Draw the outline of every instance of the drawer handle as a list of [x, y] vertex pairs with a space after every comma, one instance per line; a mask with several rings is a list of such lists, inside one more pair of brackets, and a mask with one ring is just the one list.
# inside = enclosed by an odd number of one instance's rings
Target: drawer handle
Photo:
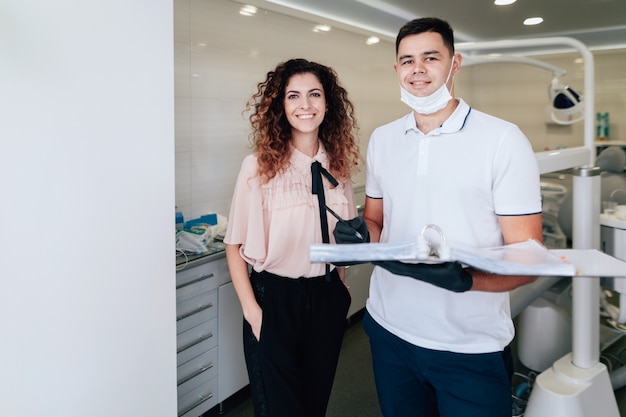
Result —
[[178, 289], [191, 285], [203, 280], [208, 279], [213, 277], [214, 275], [213, 273], [209, 273], [211, 274], [204, 275], [198, 278], [188, 282], [176, 287]]
[[208, 394], [199, 396], [199, 400], [190, 406], [186, 408], [183, 412], [178, 414], [179, 417], [183, 415], [191, 410], [196, 407], [200, 405], [210, 399], [213, 398], [213, 394], [214, 393], [210, 392]]
[[193, 372], [189, 375], [178, 382], [178, 385], [180, 385], [195, 377], [205, 371], [212, 368], [213, 366], [212, 362], [209, 363], [205, 365], [203, 365], [197, 370]]
[[200, 335], [197, 339], [177, 350], [177, 354], [195, 345], [213, 337], [213, 334], [214, 333], [210, 332], [206, 335]]
[[214, 303], [210, 302], [206, 305], [201, 305], [197, 308], [187, 313], [177, 316], [177, 320], [181, 320], [198, 313], [213, 307], [213, 304]]

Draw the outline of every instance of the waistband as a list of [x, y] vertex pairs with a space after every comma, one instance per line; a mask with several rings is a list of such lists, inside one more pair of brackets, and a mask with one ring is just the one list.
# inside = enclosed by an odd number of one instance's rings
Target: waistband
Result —
[[[291, 285], [324, 281], [325, 281], [327, 276], [323, 275], [312, 277], [304, 277], [294, 278], [277, 275], [267, 271], [259, 271], [252, 270], [250, 275], [251, 279], [257, 279], [270, 280], [278, 284]], [[330, 271], [331, 279], [340, 279], [336, 268]]]

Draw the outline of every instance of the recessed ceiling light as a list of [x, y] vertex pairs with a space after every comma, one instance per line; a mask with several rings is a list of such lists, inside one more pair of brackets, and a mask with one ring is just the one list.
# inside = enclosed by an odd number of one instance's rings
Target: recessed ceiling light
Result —
[[523, 24], [526, 25], [535, 25], [539, 24], [543, 22], [543, 18], [539, 17], [532, 17], [524, 20]]
[[331, 29], [332, 28], [328, 25], [324, 24], [319, 24], [315, 26], [313, 30], [315, 32], [329, 32]]
[[366, 40], [366, 44], [369, 45], [371, 45], [379, 43], [380, 39], [379, 38], [375, 36], [371, 36]]
[[248, 16], [252, 16], [256, 14], [257, 12], [257, 8], [254, 6], [250, 5], [246, 5], [242, 7], [239, 12], [241, 15]]
[[516, 0], [495, 0], [494, 3], [496, 5], [508, 5], [512, 4], [516, 2]]

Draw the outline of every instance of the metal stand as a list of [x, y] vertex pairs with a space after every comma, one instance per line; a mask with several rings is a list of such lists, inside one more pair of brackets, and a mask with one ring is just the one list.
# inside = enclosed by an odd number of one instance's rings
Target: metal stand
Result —
[[608, 373], [604, 364], [598, 363], [589, 368], [580, 368], [573, 363], [573, 355], [570, 353], [555, 362], [551, 368], [538, 376], [536, 380], [524, 415], [530, 417], [620, 417], [619, 412]]
[[[599, 322], [598, 318], [600, 285], [598, 277], [573, 277], [573, 304], [572, 308], [573, 330], [573, 338], [572, 353], [568, 354], [555, 362], [552, 367], [539, 375], [536, 379], [525, 413], [525, 417], [620, 417], [610, 378], [606, 366], [599, 362]], [[574, 206], [573, 243], [574, 249], [599, 249], [600, 235], [599, 215], [600, 211], [600, 169], [595, 168], [577, 168], [574, 174], [573, 202]]]

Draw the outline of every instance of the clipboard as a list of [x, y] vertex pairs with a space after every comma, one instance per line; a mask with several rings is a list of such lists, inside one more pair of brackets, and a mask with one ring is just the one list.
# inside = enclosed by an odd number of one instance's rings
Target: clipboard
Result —
[[419, 245], [417, 239], [391, 243], [343, 244], [314, 244], [309, 247], [310, 262], [343, 262], [366, 263], [379, 260], [393, 260], [410, 263], [437, 263], [451, 261], [457, 261], [472, 267], [491, 273], [502, 275], [560, 276], [573, 277], [577, 276], [594, 277], [626, 277], [626, 262], [594, 249], [548, 249], [534, 239], [513, 244], [487, 248], [476, 248], [460, 246], [450, 246], [450, 259], [442, 260], [435, 257], [419, 258]]

